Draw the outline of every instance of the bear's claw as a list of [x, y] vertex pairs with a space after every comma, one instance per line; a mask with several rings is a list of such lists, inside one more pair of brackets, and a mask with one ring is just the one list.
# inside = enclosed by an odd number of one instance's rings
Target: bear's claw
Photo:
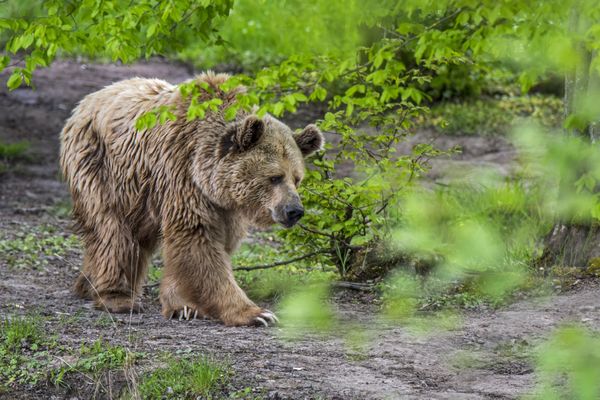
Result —
[[257, 326], [262, 326], [267, 327], [275, 325], [279, 323], [279, 320], [276, 315], [272, 312], [268, 310], [264, 310], [264, 311], [254, 318], [254, 325]]
[[168, 319], [173, 319], [175, 318], [181, 321], [182, 320], [186, 320], [188, 321], [197, 319], [199, 314], [198, 310], [184, 305], [183, 309], [170, 311], [171, 312], [167, 318]]

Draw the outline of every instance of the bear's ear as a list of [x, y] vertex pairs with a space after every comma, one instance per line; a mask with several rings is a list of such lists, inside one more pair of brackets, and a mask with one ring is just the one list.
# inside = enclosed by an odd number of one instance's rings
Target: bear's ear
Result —
[[324, 138], [320, 130], [314, 124], [310, 124], [304, 128], [301, 132], [293, 135], [296, 142], [304, 157], [308, 156], [319, 150], [321, 150], [324, 143]]
[[254, 115], [250, 115], [244, 119], [244, 121], [237, 127], [235, 137], [235, 143], [240, 151], [245, 151], [249, 149], [259, 142], [265, 130], [265, 125], [263, 121]]
[[250, 115], [244, 119], [241, 123], [234, 123], [228, 126], [227, 130], [221, 141], [220, 152], [222, 157], [231, 150], [243, 152], [251, 148], [260, 141], [265, 129], [264, 122], [254, 115]]

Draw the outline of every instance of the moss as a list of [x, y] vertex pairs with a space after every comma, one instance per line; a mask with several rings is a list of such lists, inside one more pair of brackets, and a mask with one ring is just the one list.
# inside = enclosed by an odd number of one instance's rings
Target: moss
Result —
[[586, 267], [585, 273], [590, 276], [596, 277], [600, 277], [600, 257], [595, 257], [597, 258], [592, 258], [589, 263], [587, 269]]

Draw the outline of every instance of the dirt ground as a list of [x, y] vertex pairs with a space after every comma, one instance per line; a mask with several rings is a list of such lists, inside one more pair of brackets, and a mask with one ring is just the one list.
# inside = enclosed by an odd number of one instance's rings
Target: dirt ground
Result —
[[[160, 316], [158, 302], [151, 294], [145, 297], [146, 313], [132, 316], [114, 315], [105, 324], [106, 315], [71, 294], [70, 287], [77, 274], [82, 255], [75, 249], [62, 256], [48, 258], [43, 268], [11, 269], [0, 253], [0, 316], [36, 311], [45, 317], [45, 330], [59, 336], [60, 343], [73, 348], [98, 338], [152, 355], [163, 352], [205, 354], [228, 361], [234, 370], [232, 389], [251, 387], [254, 393], [269, 399], [514, 399], [531, 391], [535, 384], [535, 375], [529, 360], [521, 356], [521, 349], [534, 347], [556, 326], [569, 321], [580, 322], [594, 329], [600, 329], [600, 288], [596, 282], [581, 283], [580, 288], [555, 297], [521, 301], [500, 310], [482, 310], [464, 313], [462, 323], [456, 328], [426, 335], [410, 333], [406, 328], [377, 323], [375, 306], [367, 304], [351, 293], [338, 293], [336, 305], [342, 317], [368, 324], [373, 339], [362, 354], [335, 337], [306, 337], [296, 343], [281, 340], [278, 328], [227, 328], [215, 322], [206, 320], [189, 322], [167, 321]], [[0, 76], [0, 143], [26, 139], [31, 143], [30, 158], [0, 176], [0, 240], [45, 224], [66, 235], [71, 232], [69, 219], [54, 211], [69, 199], [65, 186], [58, 178], [58, 133], [74, 105], [85, 95], [117, 80], [135, 76], [156, 77], [178, 82], [191, 76], [191, 71], [184, 66], [155, 61], [131, 66], [91, 65], [75, 62], [59, 62], [35, 75], [36, 90], [19, 89], [9, 93], [5, 88], [6, 72]], [[459, 166], [467, 163], [495, 168], [504, 173], [510, 170], [515, 151], [501, 138], [439, 138], [442, 147], [461, 143], [464, 153], [452, 161], [434, 165], [433, 175], [441, 176], [449, 164]], [[0, 398], [88, 399], [94, 385], [82, 380], [68, 389], [44, 385], [4, 394]], [[293, 127], [301, 127], [310, 116], [302, 115], [288, 121]], [[124, 384], [123, 379], [114, 378], [115, 394]], [[140, 365], [140, 373], [149, 366]]]

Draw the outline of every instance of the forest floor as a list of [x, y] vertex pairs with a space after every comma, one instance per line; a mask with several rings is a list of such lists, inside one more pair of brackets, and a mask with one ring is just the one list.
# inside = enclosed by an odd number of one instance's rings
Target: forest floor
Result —
[[[245, 389], [246, 396], [275, 399], [514, 399], [532, 391], [536, 381], [532, 360], [527, 354], [556, 327], [567, 322], [577, 322], [600, 330], [599, 284], [595, 281], [581, 282], [573, 289], [557, 296], [522, 300], [497, 310], [482, 309], [462, 312], [462, 323], [452, 329], [426, 335], [412, 333], [408, 329], [378, 322], [376, 306], [351, 293], [337, 293], [334, 304], [344, 318], [362, 322], [369, 326], [371, 339], [361, 352], [333, 336], [307, 336], [293, 342], [281, 339], [278, 328], [228, 328], [209, 320], [165, 321], [159, 313], [160, 306], [154, 295], [148, 294], [144, 300], [146, 312], [138, 315], [109, 315], [93, 309], [89, 303], [73, 296], [70, 290], [81, 263], [81, 250], [75, 246], [54, 254], [26, 255], [34, 266], [15, 267], [5, 254], [0, 253], [0, 317], [36, 313], [42, 320], [44, 331], [54, 335], [62, 349], [74, 349], [98, 339], [144, 354], [133, 367], [139, 375], [157, 365], [160, 354], [209, 355], [232, 366], [232, 378], [222, 396]], [[185, 66], [156, 61], [128, 66], [86, 64], [65, 60], [35, 74], [35, 90], [23, 88], [9, 93], [5, 88], [6, 72], [0, 76], [0, 143], [29, 140], [28, 158], [13, 165], [0, 176], [0, 242], [32, 235], [33, 242], [56, 243], [72, 234], [68, 214], [64, 212], [69, 196], [58, 172], [59, 132], [70, 111], [83, 96], [117, 80], [136, 76], [161, 78], [177, 83], [192, 76]], [[473, 164], [492, 167], [507, 175], [515, 158], [515, 150], [501, 137], [438, 137], [436, 143], [442, 147], [461, 145], [464, 152], [452, 160], [436, 161], [431, 176], [440, 178], [449, 165]], [[116, 397], [127, 383], [126, 374], [114, 372], [106, 377], [99, 392], [97, 383], [76, 374], [68, 378], [69, 385], [58, 387], [46, 383], [24, 386], [0, 394], [0, 399], [31, 398], [90, 398], [95, 392], [98, 398]], [[286, 120], [294, 129], [303, 126], [312, 116], [301, 114]], [[421, 133], [417, 140], [434, 137], [429, 133]], [[56, 358], [56, 363], [68, 362], [69, 357]]]

